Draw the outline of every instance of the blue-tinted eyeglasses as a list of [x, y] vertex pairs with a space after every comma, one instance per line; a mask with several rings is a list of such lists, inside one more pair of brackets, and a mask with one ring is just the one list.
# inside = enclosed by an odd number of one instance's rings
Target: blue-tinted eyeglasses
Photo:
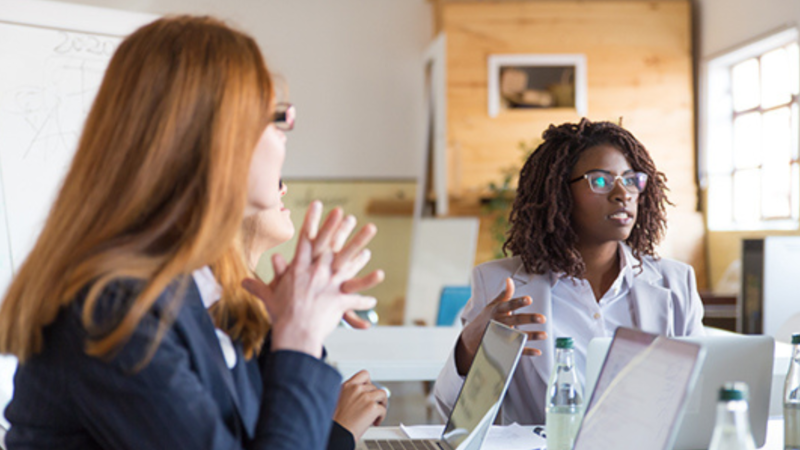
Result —
[[595, 170], [587, 173], [570, 181], [572, 183], [585, 179], [588, 180], [590, 189], [595, 193], [604, 194], [611, 192], [614, 188], [615, 183], [619, 179], [623, 187], [629, 192], [633, 194], [638, 194], [644, 191], [648, 178], [647, 174], [640, 172], [632, 172], [615, 176], [603, 171]]

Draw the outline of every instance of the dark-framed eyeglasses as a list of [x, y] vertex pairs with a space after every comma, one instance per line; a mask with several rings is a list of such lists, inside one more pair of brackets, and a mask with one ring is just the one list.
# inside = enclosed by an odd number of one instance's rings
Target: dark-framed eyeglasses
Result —
[[296, 108], [290, 103], [282, 103], [284, 102], [276, 104], [272, 122], [275, 126], [278, 129], [285, 132], [291, 131], [294, 127], [296, 115]]
[[612, 191], [617, 180], [620, 180], [623, 187], [629, 192], [633, 194], [638, 194], [644, 191], [647, 184], [648, 175], [642, 172], [631, 172], [621, 175], [612, 175], [606, 172], [597, 170], [590, 171], [583, 175], [570, 181], [572, 183], [585, 179], [588, 180], [589, 186], [594, 193], [605, 194]]

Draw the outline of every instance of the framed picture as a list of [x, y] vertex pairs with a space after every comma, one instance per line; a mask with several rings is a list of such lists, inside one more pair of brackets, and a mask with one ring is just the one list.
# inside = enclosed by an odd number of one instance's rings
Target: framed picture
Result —
[[581, 117], [587, 115], [587, 88], [586, 57], [582, 54], [502, 54], [489, 56], [488, 65], [488, 113], [490, 117], [495, 117], [502, 111], [543, 108], [574, 108]]

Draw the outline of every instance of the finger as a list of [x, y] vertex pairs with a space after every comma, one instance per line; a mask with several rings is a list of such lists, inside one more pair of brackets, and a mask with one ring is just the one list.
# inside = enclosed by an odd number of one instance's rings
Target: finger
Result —
[[526, 332], [528, 336], [528, 340], [530, 341], [534, 340], [538, 341], [541, 340], [546, 340], [547, 338], [547, 333], [543, 331], [534, 331], [530, 332]]
[[388, 398], [387, 394], [383, 389], [379, 389], [375, 386], [371, 386], [376, 389], [366, 394], [370, 400], [385, 406], [388, 402]]
[[322, 227], [320, 228], [314, 241], [314, 257], [317, 257], [327, 250], [331, 250], [331, 240], [336, 230], [338, 229], [343, 217], [343, 213], [342, 209], [337, 207], [330, 212], [323, 223]]
[[330, 249], [323, 249], [323, 251], [318, 255], [314, 264], [315, 266], [315, 270], [325, 270], [329, 271], [333, 260], [335, 256]]
[[302, 236], [300, 236], [298, 240], [297, 247], [294, 258], [291, 264], [302, 267], [309, 267], [312, 263], [312, 245], [311, 241], [307, 239]]
[[542, 324], [546, 322], [545, 316], [535, 313], [530, 314], [510, 314], [499, 316], [495, 316], [494, 319], [508, 326], [514, 326], [532, 324]]
[[497, 304], [495, 311], [496, 313], [504, 315], [508, 313], [531, 304], [532, 300], [530, 296], [520, 297], [511, 299]]
[[277, 254], [273, 254], [271, 260], [274, 272], [276, 277], [282, 276], [285, 272], [288, 266], [288, 265], [284, 257], [280, 254], [276, 253]]
[[528, 356], [541, 356], [542, 352], [538, 349], [525, 347], [523, 350], [523, 355]]
[[340, 296], [342, 302], [341, 304], [344, 311], [349, 311], [356, 310], [356, 311], [372, 309], [377, 304], [377, 300], [373, 297], [365, 296], [354, 294], [344, 295]]
[[348, 379], [345, 384], [349, 383], [362, 384], [370, 383], [370, 376], [368, 370], [361, 370]]
[[322, 213], [322, 203], [315, 199], [309, 206], [307, 210], [301, 230], [300, 237], [301, 238], [305, 237], [312, 240], [317, 237], [319, 223]]
[[385, 275], [382, 270], [378, 269], [363, 277], [357, 278], [352, 278], [344, 282], [341, 286], [341, 292], [347, 294], [351, 294], [367, 290], [379, 284], [384, 281]]
[[344, 281], [350, 279], [363, 269], [370, 260], [371, 258], [371, 251], [368, 249], [364, 249], [351, 260], [340, 266], [336, 272], [336, 279]]
[[373, 224], [370, 223], [361, 228], [351, 240], [351, 241], [347, 243], [337, 255], [334, 265], [334, 270], [337, 270], [356, 255], [370, 242], [377, 232], [377, 227]]
[[348, 237], [355, 227], [357, 221], [353, 215], [348, 215], [341, 222], [339, 227], [334, 235], [332, 242], [332, 248], [334, 252], [340, 252], [342, 249]]
[[494, 300], [488, 304], [491, 305], [495, 305], [502, 302], [507, 302], [513, 297], [514, 293], [514, 286], [513, 282], [511, 278], [506, 278], [505, 283], [505, 288]]
[[371, 326], [371, 322], [358, 316], [355, 311], [348, 311], [343, 315], [343, 319], [347, 324], [356, 329], [366, 329]]
[[254, 278], [246, 278], [241, 283], [242, 287], [253, 295], [263, 300], [269, 296], [269, 287], [262, 281], [258, 279]]

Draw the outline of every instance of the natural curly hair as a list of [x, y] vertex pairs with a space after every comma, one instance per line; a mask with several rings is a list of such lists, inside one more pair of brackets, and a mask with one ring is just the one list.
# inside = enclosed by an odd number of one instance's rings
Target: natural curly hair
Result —
[[636, 223], [625, 243], [630, 246], [634, 257], [641, 262], [641, 255], [656, 257], [654, 249], [663, 236], [666, 228], [666, 205], [671, 204], [666, 196], [666, 176], [657, 170], [653, 161], [645, 148], [629, 131], [611, 122], [592, 122], [584, 118], [578, 124], [566, 123], [558, 126], [552, 125], [543, 133], [543, 141], [529, 157], [521, 170], [516, 197], [509, 217], [510, 227], [502, 252], [520, 256], [526, 270], [530, 273], [560, 272], [572, 277], [583, 277], [585, 270], [584, 261], [576, 248], [577, 236], [573, 228], [571, 219], [573, 203], [569, 182], [573, 168], [584, 151], [599, 145], [610, 145], [622, 152], [633, 170], [647, 173], [648, 179], [645, 189], [639, 196]]

